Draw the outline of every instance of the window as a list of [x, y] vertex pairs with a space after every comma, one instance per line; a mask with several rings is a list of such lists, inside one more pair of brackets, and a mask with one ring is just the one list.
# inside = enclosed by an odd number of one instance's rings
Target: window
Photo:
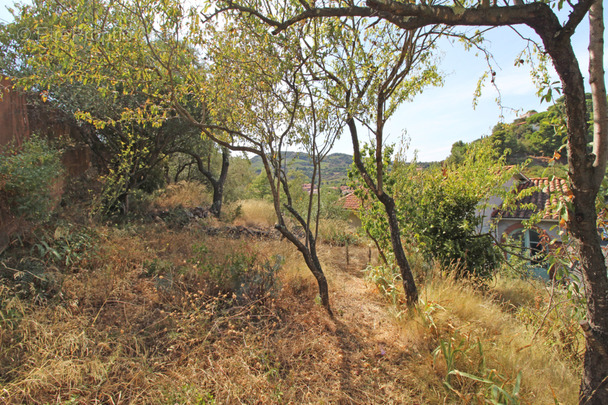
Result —
[[512, 239], [516, 242], [519, 241], [521, 248], [521, 253], [523, 256], [530, 257], [530, 271], [536, 275], [546, 279], [548, 277], [545, 260], [546, 252], [545, 246], [542, 241], [540, 235], [536, 229], [525, 229], [521, 228], [512, 232], [509, 236]]

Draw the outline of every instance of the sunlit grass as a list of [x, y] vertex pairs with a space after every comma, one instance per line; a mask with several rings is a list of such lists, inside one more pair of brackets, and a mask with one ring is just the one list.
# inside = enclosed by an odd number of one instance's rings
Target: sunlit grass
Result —
[[[535, 330], [519, 320], [513, 309], [536, 302], [546, 293], [542, 284], [538, 282], [536, 290], [530, 282], [525, 284], [520, 280], [500, 280], [494, 286], [497, 290], [480, 290], [468, 283], [448, 278], [435, 277], [422, 287], [420, 310], [410, 322], [420, 322], [429, 330], [422, 332], [428, 336], [430, 330], [435, 336], [430, 342], [438, 349], [434, 359], [434, 364], [440, 375], [447, 376], [446, 361], [440, 349], [441, 342], [450, 343], [457, 348], [455, 369], [481, 377], [491, 375], [511, 390], [518, 375], [521, 371], [521, 397], [530, 404], [552, 403], [557, 400], [561, 403], [576, 403], [578, 395], [579, 371], [576, 365], [559, 354], [558, 349], [550, 344], [547, 336], [535, 335]], [[481, 384], [467, 378], [452, 375], [453, 387], [459, 382], [460, 386], [456, 388], [460, 395], [453, 398], [472, 400], [480, 395], [488, 395], [489, 384]], [[501, 297], [500, 301], [494, 298], [499, 292]], [[539, 310], [537, 316], [543, 316]], [[424, 340], [420, 335], [417, 340]], [[489, 374], [493, 369], [496, 374]], [[518, 294], [516, 288], [522, 289]]]
[[[159, 223], [120, 226], [96, 226], [98, 247], [77, 271], [56, 275], [61, 293], [41, 303], [14, 294], [6, 278], [0, 285], [0, 372], [2, 376], [0, 402], [9, 404], [110, 403], [242, 403], [253, 398], [264, 403], [481, 403], [488, 398], [488, 386], [460, 376], [451, 376], [452, 391], [444, 384], [450, 368], [482, 377], [490, 375], [506, 389], [511, 389], [521, 371], [521, 403], [576, 403], [580, 364], [566, 354], [554, 337], [570, 325], [562, 320], [569, 312], [548, 315], [544, 325], [537, 323], [547, 305], [548, 291], [544, 284], [499, 277], [482, 287], [445, 276], [431, 266], [413, 270], [427, 277], [419, 283], [421, 299], [416, 311], [395, 310], [361, 271], [366, 265], [379, 263], [366, 244], [351, 245], [347, 261], [346, 247], [320, 244], [320, 259], [330, 284], [330, 295], [336, 318], [332, 320], [315, 300], [317, 284], [296, 248], [284, 240], [231, 239], [207, 236], [202, 228], [194, 226], [176, 230]], [[251, 301], [240, 300], [241, 286], [229, 277], [264, 268], [263, 263], [274, 264], [278, 254], [284, 260], [276, 281], [276, 289]], [[268, 225], [272, 205], [251, 200], [242, 205], [249, 224]]]
[[236, 225], [268, 227], [274, 226], [276, 222], [276, 215], [272, 203], [264, 200], [252, 199], [247, 200], [242, 200], [236, 203], [240, 207], [239, 211], [240, 211], [239, 215], [235, 218], [234, 223]]
[[178, 183], [169, 185], [168, 187], [156, 195], [152, 202], [152, 207], [162, 209], [174, 208], [180, 206], [186, 208], [192, 208], [200, 206], [209, 206], [211, 202], [211, 197], [205, 185], [199, 182], [180, 181]]

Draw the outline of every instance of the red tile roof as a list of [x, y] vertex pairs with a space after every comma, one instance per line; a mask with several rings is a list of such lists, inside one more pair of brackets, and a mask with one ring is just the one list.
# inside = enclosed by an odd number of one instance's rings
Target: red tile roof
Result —
[[302, 184], [302, 190], [307, 193], [310, 194], [312, 188], [312, 194], [317, 194], [317, 189], [316, 185], [314, 188], [313, 185], [310, 183], [304, 183], [306, 184]]
[[[525, 219], [529, 219], [533, 214], [540, 211], [544, 212], [543, 219], [559, 219], [558, 212], [551, 212], [551, 207], [559, 201], [564, 201], [564, 196], [569, 193], [566, 180], [558, 178], [550, 180], [547, 178], [531, 178], [520, 183], [517, 189], [518, 193], [526, 189], [533, 187], [539, 188], [531, 194], [522, 198], [518, 203], [516, 208], [508, 210], [497, 209], [492, 213], [492, 217]], [[530, 208], [531, 203], [534, 208]]]
[[354, 192], [351, 192], [351, 193], [339, 199], [338, 201], [343, 207], [343, 208], [351, 210], [357, 210], [362, 207], [361, 206], [361, 200], [356, 196]]

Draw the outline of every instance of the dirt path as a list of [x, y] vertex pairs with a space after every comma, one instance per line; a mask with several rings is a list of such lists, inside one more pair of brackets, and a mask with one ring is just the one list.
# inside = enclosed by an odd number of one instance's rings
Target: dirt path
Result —
[[[336, 253], [335, 249], [330, 253], [333, 253], [333, 262], [328, 270], [333, 293], [333, 303], [337, 318], [346, 326], [356, 329], [358, 334], [364, 337], [366, 341], [375, 343], [379, 346], [392, 346], [401, 344], [394, 337], [400, 334], [400, 328], [395, 320], [388, 311], [387, 303], [378, 292], [376, 287], [369, 281], [365, 279], [365, 269], [368, 262], [368, 252], [366, 247], [350, 248], [350, 264], [346, 265]], [[375, 264], [373, 257], [371, 262]]]
[[[422, 357], [404, 329], [404, 323], [399, 321], [390, 312], [388, 303], [382, 297], [372, 283], [366, 280], [364, 270], [369, 260], [367, 247], [350, 247], [350, 265], [346, 265], [344, 248], [334, 248], [326, 250], [321, 258], [326, 267], [330, 284], [333, 309], [336, 316], [335, 329], [344, 358], [342, 365], [343, 384], [342, 389], [344, 393], [359, 393], [366, 396], [369, 403], [425, 403], [416, 388], [419, 378], [409, 364], [414, 361], [418, 362]], [[363, 400], [359, 395], [354, 395], [345, 402], [359, 403]], [[372, 263], [376, 265], [376, 260], [372, 257]]]

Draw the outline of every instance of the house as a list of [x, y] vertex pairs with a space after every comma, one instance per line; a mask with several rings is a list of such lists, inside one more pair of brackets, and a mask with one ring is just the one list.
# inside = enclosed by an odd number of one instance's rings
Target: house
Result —
[[[491, 215], [491, 220], [496, 226], [496, 235], [502, 238], [520, 233], [526, 234], [526, 239], [536, 240], [538, 232], [544, 232], [551, 238], [556, 237], [559, 230], [559, 213], [555, 211], [555, 207], [559, 201], [563, 201], [568, 192], [566, 180], [559, 178], [528, 178], [524, 178], [517, 184], [516, 191], [519, 193], [527, 189], [534, 190], [518, 201], [517, 206], [511, 209], [504, 209], [500, 206], [494, 209]], [[535, 229], [526, 230], [522, 220], [528, 220], [536, 213], [543, 213], [540, 220], [534, 227]]]
[[[546, 252], [549, 247], [548, 241], [556, 239], [561, 228], [559, 214], [556, 210], [556, 205], [564, 200], [569, 191], [565, 180], [560, 178], [529, 178], [521, 174], [517, 174], [508, 182], [504, 186], [524, 196], [516, 202], [514, 207], [507, 208], [503, 207], [502, 201], [496, 201], [497, 197], [491, 197], [488, 201], [496, 207], [491, 209], [490, 215], [484, 215], [483, 219], [482, 232], [489, 232], [494, 235], [497, 241], [504, 241], [508, 238], [519, 240], [523, 249], [533, 255]], [[545, 279], [549, 278], [547, 271], [538, 260], [532, 262], [539, 265], [532, 269], [533, 273]], [[529, 219], [540, 213], [540, 219], [531, 227], [525, 226], [524, 221]], [[482, 214], [488, 214], [486, 209]]]
[[343, 185], [339, 187], [340, 192], [342, 196], [345, 196], [354, 192], [354, 190], [352, 187]]
[[360, 198], [356, 196], [354, 191], [352, 191], [339, 199], [337, 203], [349, 212], [348, 221], [353, 225], [357, 227], [361, 227], [361, 221], [358, 215], [358, 212], [362, 205], [362, 202]]
[[315, 195], [318, 193], [317, 187], [312, 185], [311, 183], [304, 183], [306, 184], [302, 184], [302, 190], [308, 195], [312, 194]]

